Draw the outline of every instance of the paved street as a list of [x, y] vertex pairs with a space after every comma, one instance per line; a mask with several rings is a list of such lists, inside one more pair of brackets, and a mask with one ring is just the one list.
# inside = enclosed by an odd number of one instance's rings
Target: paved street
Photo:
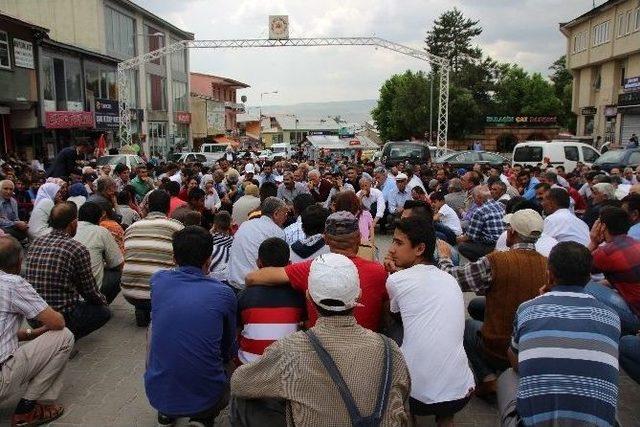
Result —
[[[114, 317], [102, 330], [85, 338], [76, 345], [80, 353], [69, 363], [66, 375], [65, 388], [59, 401], [66, 406], [66, 414], [51, 425], [58, 426], [143, 426], [147, 427], [156, 425], [156, 415], [148, 403], [144, 390], [142, 379], [146, 348], [146, 329], [136, 328], [132, 308], [120, 296], [113, 304]], [[620, 420], [623, 426], [640, 426], [640, 405], [638, 401], [640, 387], [629, 379], [626, 375], [621, 375]], [[496, 426], [495, 408], [475, 398], [456, 418], [456, 426]], [[10, 414], [16, 403], [17, 399], [0, 403], [0, 427], [9, 425]], [[381, 249], [381, 254], [385, 254], [390, 240], [387, 235], [378, 239]], [[426, 426], [434, 424], [432, 420], [426, 419], [419, 424]], [[470, 293], [464, 296], [467, 301], [472, 297]], [[221, 421], [219, 425], [228, 425]]]

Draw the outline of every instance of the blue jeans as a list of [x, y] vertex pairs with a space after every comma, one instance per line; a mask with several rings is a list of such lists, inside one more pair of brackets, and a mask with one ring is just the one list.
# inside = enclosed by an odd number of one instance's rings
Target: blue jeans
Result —
[[640, 336], [633, 336], [632, 335], [621, 337], [619, 350], [620, 352], [620, 363], [622, 367], [632, 379], [638, 383], [640, 383]]
[[620, 318], [621, 324], [622, 335], [635, 335], [640, 329], [640, 318], [631, 310], [626, 302], [618, 293], [615, 289], [590, 281], [585, 288], [585, 292], [593, 296], [598, 300], [616, 311]]

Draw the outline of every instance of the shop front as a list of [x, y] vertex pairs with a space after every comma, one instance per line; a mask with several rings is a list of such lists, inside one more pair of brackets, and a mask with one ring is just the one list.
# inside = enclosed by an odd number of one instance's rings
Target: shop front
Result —
[[620, 141], [623, 146], [628, 143], [632, 135], [640, 136], [640, 76], [625, 79], [624, 93], [619, 95], [618, 102], [618, 107], [621, 122], [620, 127]]

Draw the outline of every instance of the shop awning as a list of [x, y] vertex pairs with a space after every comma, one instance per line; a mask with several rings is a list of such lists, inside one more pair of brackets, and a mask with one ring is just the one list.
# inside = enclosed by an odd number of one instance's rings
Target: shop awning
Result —
[[230, 145], [233, 147], [238, 147], [240, 143], [237, 141], [233, 139], [227, 137], [223, 135], [219, 136], [217, 136], [212, 139], [217, 143], [226, 145]]

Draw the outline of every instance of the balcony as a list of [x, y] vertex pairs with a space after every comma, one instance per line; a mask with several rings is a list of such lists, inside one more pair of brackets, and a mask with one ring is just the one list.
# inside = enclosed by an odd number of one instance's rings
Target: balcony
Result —
[[223, 103], [225, 107], [233, 110], [238, 113], [244, 113], [245, 109], [244, 105], [245, 104], [227, 101]]

